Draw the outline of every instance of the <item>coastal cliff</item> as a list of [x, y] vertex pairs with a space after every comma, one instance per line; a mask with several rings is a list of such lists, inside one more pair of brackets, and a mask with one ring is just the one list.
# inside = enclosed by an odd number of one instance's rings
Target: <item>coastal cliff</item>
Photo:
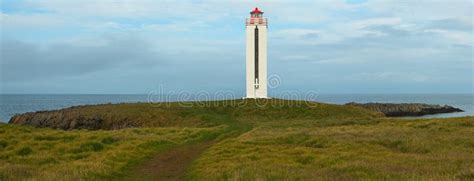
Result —
[[444, 113], [463, 112], [461, 109], [446, 105], [442, 106], [440, 105], [436, 105], [416, 103], [397, 103], [399, 104], [391, 103], [358, 103], [352, 102], [345, 105], [362, 107], [374, 111], [383, 113], [386, 116], [392, 117], [411, 116], [420, 116], [434, 114]]

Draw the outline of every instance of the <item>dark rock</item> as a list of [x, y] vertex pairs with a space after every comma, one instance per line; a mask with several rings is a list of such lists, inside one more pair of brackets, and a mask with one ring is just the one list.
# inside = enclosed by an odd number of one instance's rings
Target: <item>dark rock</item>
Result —
[[436, 105], [416, 103], [397, 103], [399, 104], [391, 103], [359, 103], [351, 102], [346, 104], [346, 105], [362, 107], [368, 109], [378, 112], [382, 112], [386, 116], [392, 117], [411, 116], [420, 116], [434, 114], [444, 113], [465, 112], [461, 109], [446, 105], [442, 106], [440, 105]]
[[30, 125], [36, 127], [45, 127], [57, 129], [71, 130], [74, 129], [86, 129], [93, 130], [104, 129], [109, 130], [127, 128], [134, 127], [138, 127], [133, 122], [125, 118], [117, 121], [110, 117], [105, 116], [100, 114], [95, 115], [85, 114], [84, 115], [77, 111], [72, 108], [67, 108], [67, 109], [51, 111], [42, 111], [32, 112], [14, 115], [9, 122], [11, 124], [26, 125]]

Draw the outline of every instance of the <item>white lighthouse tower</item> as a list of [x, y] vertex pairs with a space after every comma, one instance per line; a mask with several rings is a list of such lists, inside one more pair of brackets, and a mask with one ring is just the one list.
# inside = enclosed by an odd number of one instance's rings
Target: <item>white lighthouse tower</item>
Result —
[[267, 27], [267, 19], [263, 17], [263, 12], [256, 7], [250, 14], [250, 18], [246, 18], [246, 98], [268, 98], [267, 93]]

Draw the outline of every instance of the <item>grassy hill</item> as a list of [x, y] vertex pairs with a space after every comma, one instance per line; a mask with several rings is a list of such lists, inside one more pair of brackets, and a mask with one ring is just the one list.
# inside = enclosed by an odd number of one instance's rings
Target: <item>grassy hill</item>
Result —
[[335, 105], [301, 101], [293, 101], [277, 99], [262, 99], [260, 100], [233, 100], [219, 101], [167, 103], [157, 104], [144, 103], [110, 104], [98, 105], [78, 106], [60, 110], [46, 111], [41, 111], [33, 113], [28, 113], [14, 116], [9, 123], [33, 125], [39, 127], [47, 127], [65, 129], [119, 129], [133, 127], [203, 127], [234, 123], [240, 121], [254, 123], [252, 122], [271, 121], [283, 119], [306, 118], [310, 119], [333, 118], [342, 118], [346, 117], [355, 118], [370, 118], [382, 115], [358, 107]]
[[[175, 178], [205, 180], [240, 179], [326, 179], [436, 179], [447, 180], [474, 179], [474, 117], [438, 119], [393, 119], [358, 107], [273, 99], [269, 100], [240, 100], [176, 103], [153, 105], [144, 103], [126, 104], [112, 104], [74, 107], [62, 110], [41, 112], [24, 115], [33, 122], [17, 117], [16, 125], [0, 125], [0, 180], [36, 179], [40, 180], [73, 179], [139, 179]], [[67, 129], [74, 129], [69, 131], [46, 128], [36, 128], [20, 124]], [[93, 122], [100, 119], [100, 123]]]

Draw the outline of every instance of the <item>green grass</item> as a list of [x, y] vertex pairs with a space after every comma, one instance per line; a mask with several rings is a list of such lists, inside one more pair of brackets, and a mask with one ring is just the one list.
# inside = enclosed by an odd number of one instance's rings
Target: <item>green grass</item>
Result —
[[194, 128], [139, 128], [110, 131], [89, 131], [85, 130], [65, 131], [42, 128], [34, 128], [26, 126], [6, 125], [0, 125], [0, 129], [3, 130], [0, 134], [0, 180], [22, 180], [26, 179], [43, 180], [56, 180], [103, 179], [119, 178], [125, 175], [129, 168], [156, 153], [183, 144], [203, 141], [223, 131], [226, 127]]
[[[164, 103], [157, 105], [146, 103], [120, 104], [108, 104], [88, 106], [79, 106], [61, 110], [62, 111], [45, 111], [24, 115], [38, 122], [49, 123], [50, 127], [62, 125], [79, 125], [78, 128], [101, 129], [119, 129], [129, 127], [206, 127], [227, 124], [236, 124], [235, 121], [241, 120], [254, 122], [259, 121], [272, 121], [284, 118], [290, 119], [299, 118], [368, 118], [375, 117], [380, 115], [364, 109], [356, 107], [335, 105], [316, 103], [309, 103], [302, 101], [292, 101], [276, 99], [270, 99], [266, 100], [237, 100], [198, 102], [170, 103]], [[100, 124], [91, 124], [90, 120], [99, 120]], [[80, 124], [78, 120], [83, 120]]]
[[461, 118], [417, 120], [405, 120], [381, 118], [370, 121], [354, 121], [349, 124], [343, 121], [329, 125], [323, 120], [287, 120], [286, 125], [284, 121], [276, 123], [263, 124], [240, 136], [220, 143], [211, 148], [195, 162], [190, 178], [213, 178], [213, 180], [230, 179], [240, 180], [267, 179], [303, 179], [325, 179], [334, 180], [372, 179], [381, 180], [385, 179], [404, 180], [408, 179], [425, 180], [438, 180], [474, 179], [474, 117], [469, 117]]
[[56, 118], [67, 115], [66, 119], [83, 118], [100, 118], [104, 120], [103, 129], [116, 129], [118, 125], [133, 125], [141, 128], [131, 128], [115, 130], [98, 130], [94, 131], [80, 130], [66, 131], [15, 125], [0, 125], [0, 180], [11, 180], [34, 179], [41, 180], [120, 179], [128, 175], [133, 168], [152, 156], [184, 144], [198, 144], [210, 139], [219, 141], [202, 154], [188, 169], [185, 179], [200, 180], [220, 180], [224, 179], [237, 180], [293, 180], [297, 179], [350, 180], [364, 179], [389, 180], [445, 180], [474, 179], [474, 117], [438, 119], [394, 119], [357, 107], [272, 99], [270, 100], [237, 100], [233, 102], [224, 101], [177, 103], [153, 105], [143, 103], [129, 104], [86, 106], [67, 109], [67, 113], [51, 112], [38, 113], [38, 118]]

